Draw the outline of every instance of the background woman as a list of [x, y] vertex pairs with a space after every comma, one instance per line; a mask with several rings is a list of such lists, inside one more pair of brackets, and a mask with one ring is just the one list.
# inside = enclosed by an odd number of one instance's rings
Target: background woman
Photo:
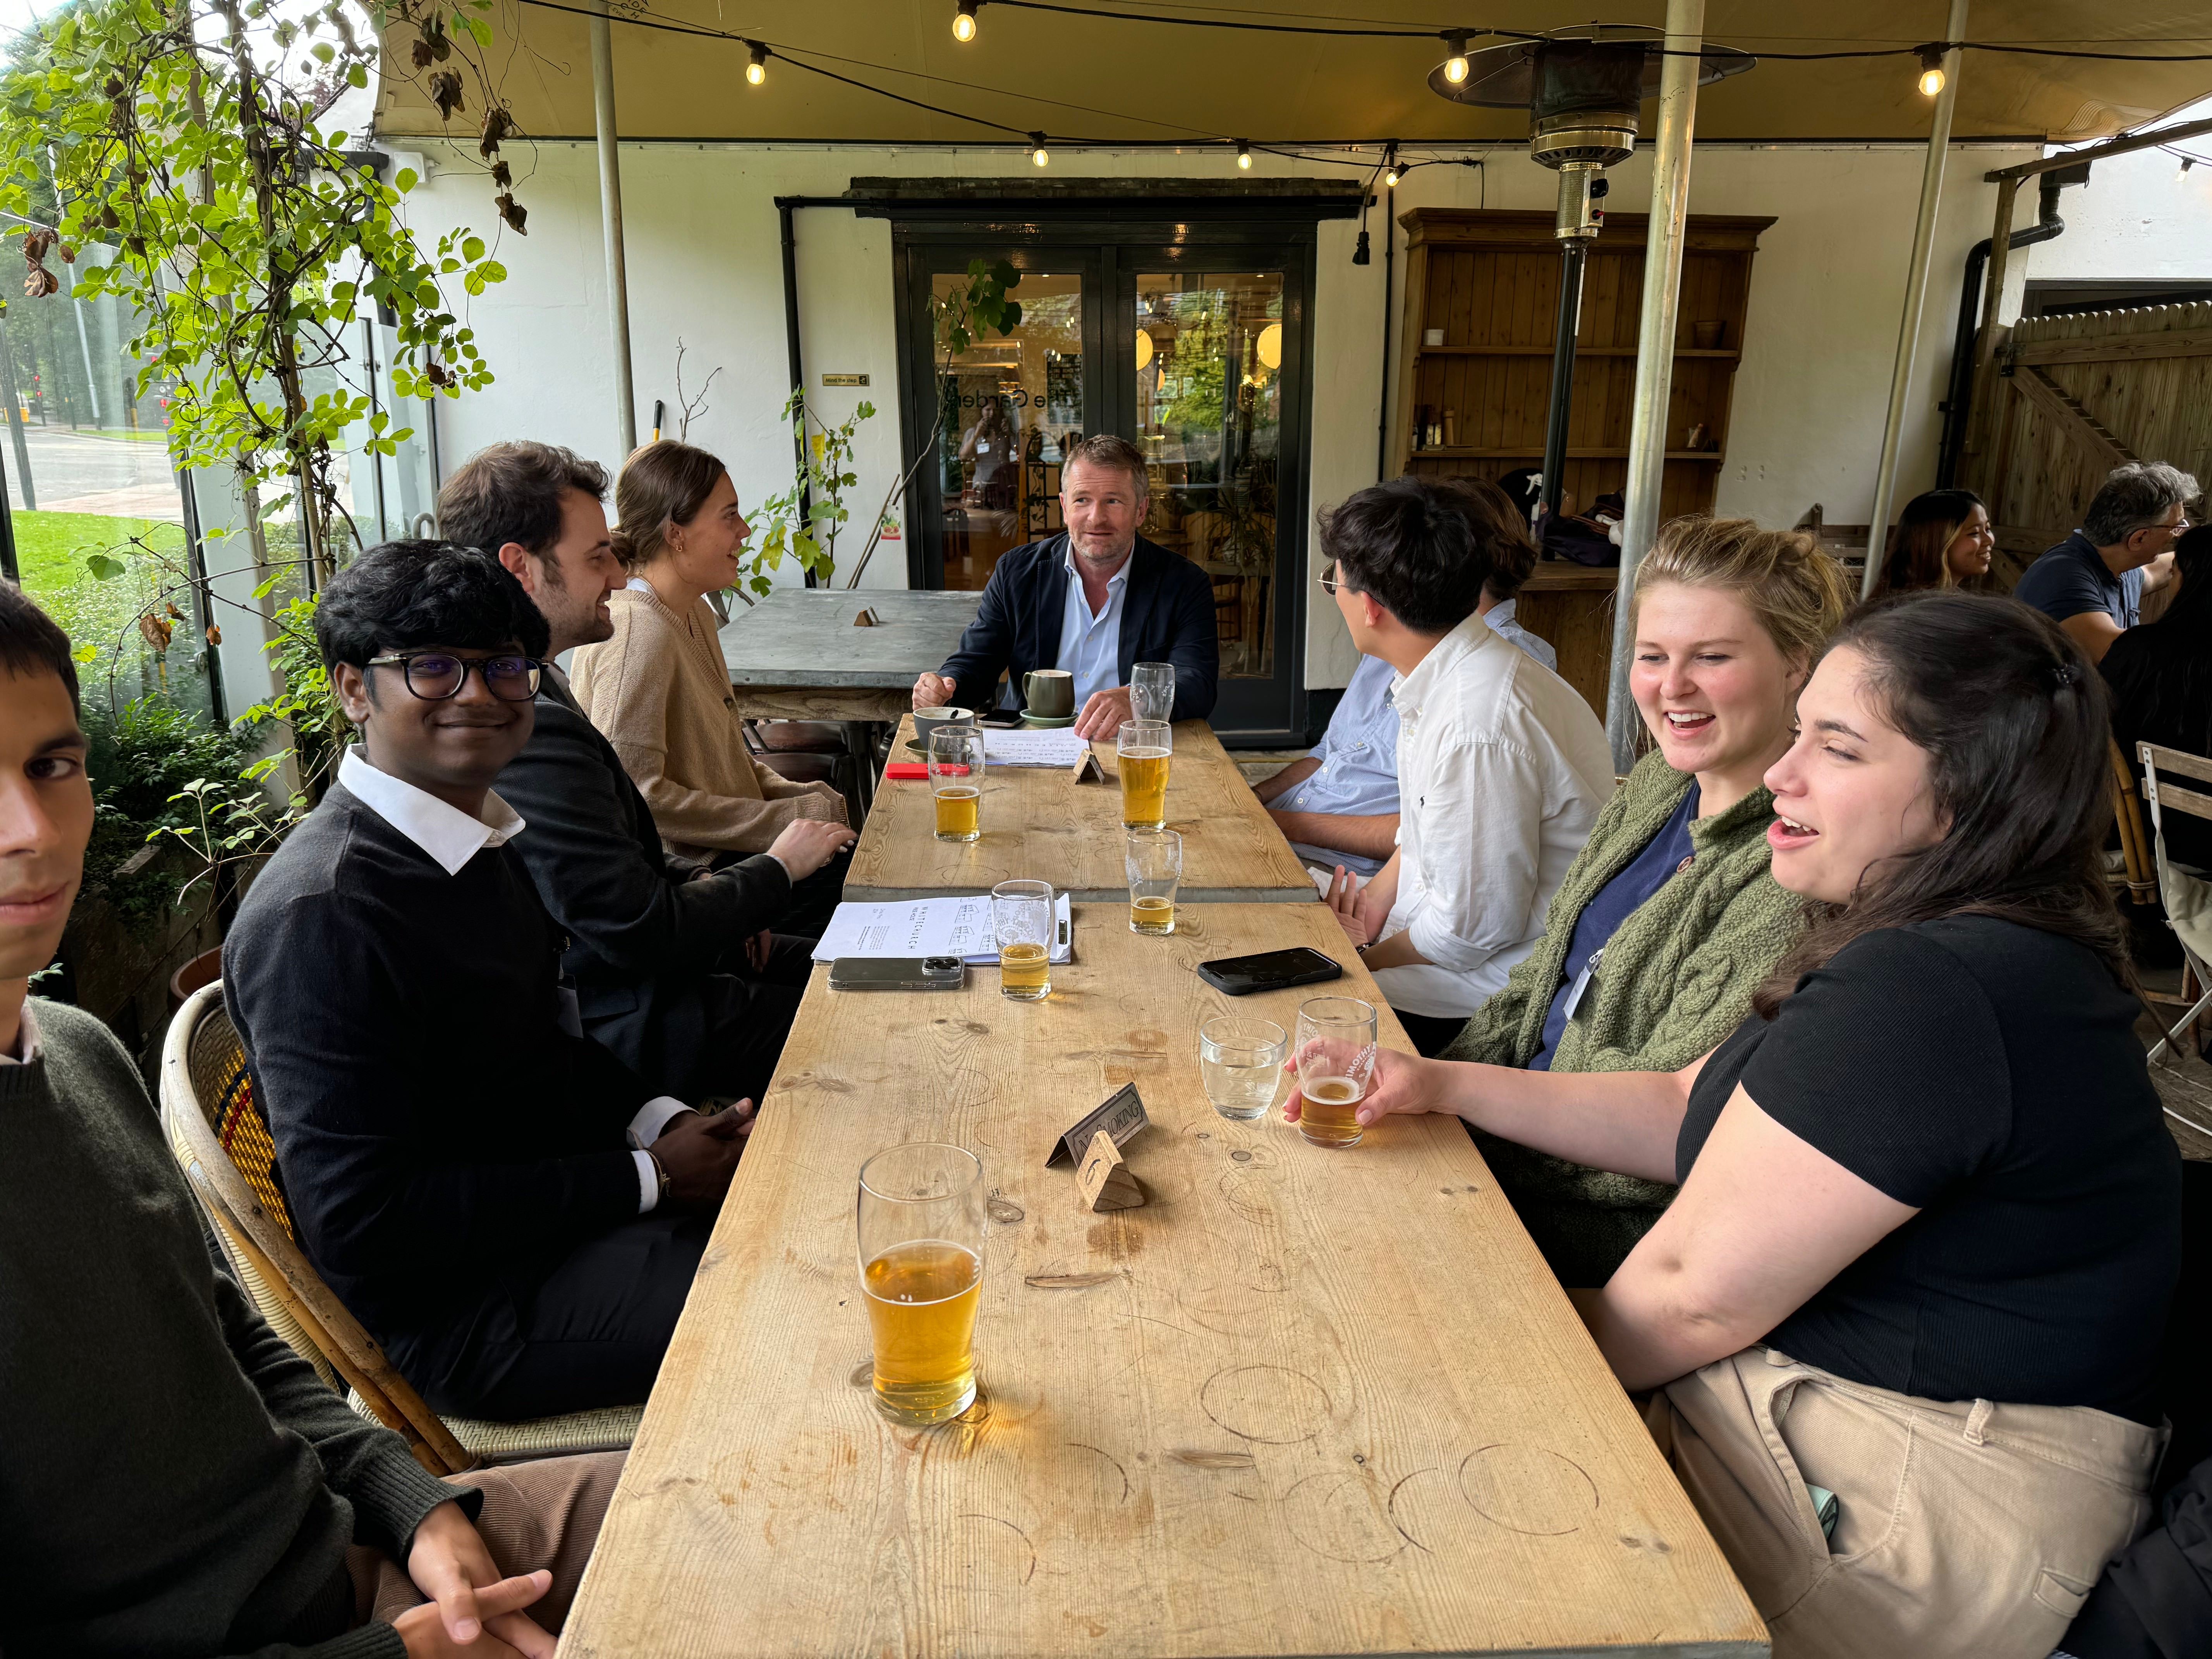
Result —
[[[2212, 756], [2212, 525], [2186, 532], [2175, 544], [2178, 590], [2157, 620], [2127, 629], [2116, 638], [2098, 665], [2113, 697], [2113, 731], [2131, 771], [2141, 770], [2135, 744], [2143, 740], [2201, 756]], [[2197, 868], [2212, 868], [2212, 823], [2175, 811], [2165, 816], [2165, 832], [2171, 857]]]
[[1900, 513], [1893, 548], [1883, 574], [1881, 592], [1893, 592], [1951, 588], [1986, 576], [1990, 568], [1995, 538], [1985, 505], [1975, 493], [1960, 488], [1928, 491], [1909, 501]]
[[794, 858], [787, 844], [776, 848], [796, 884], [815, 877], [777, 926], [784, 933], [818, 934], [841, 886], [840, 865], [817, 875], [852, 840], [842, 796], [828, 784], [789, 782], [756, 763], [747, 750], [717, 635], [718, 619], [704, 596], [737, 582], [740, 547], [750, 533], [727, 471], [717, 458], [696, 447], [665, 441], [641, 447], [629, 459], [617, 483], [615, 550], [632, 574], [627, 587], [610, 597], [614, 633], [605, 642], [581, 647], [574, 655], [573, 690], [593, 723], [605, 733], [647, 801], [670, 850], [709, 861], [722, 854], [765, 852], [794, 823], [816, 820], [822, 825]]
[[[1549, 908], [1544, 937], [1444, 1054], [1445, 1058], [1559, 1072], [1674, 1071], [1711, 1048], [1743, 1018], [1754, 988], [1800, 932], [1802, 903], [1769, 877], [1771, 796], [1761, 779], [1790, 745], [1796, 694], [1850, 600], [1843, 569], [1806, 535], [1762, 530], [1751, 520], [1695, 518], [1670, 522], [1637, 573], [1632, 690], [1654, 744], [1609, 802]], [[1569, 1285], [1602, 1285], [1662, 1212], [1674, 1188], [1502, 1145], [1487, 1147], [1494, 1171], [1557, 1275]]]
[[[2146, 1072], [2122, 932], [2097, 857], [2108, 817], [2106, 696], [2080, 649], [2049, 621], [2005, 599], [1941, 593], [1885, 601], [1845, 623], [1799, 699], [1800, 735], [1766, 778], [1775, 797], [1773, 877], [1817, 906], [1818, 921], [1756, 995], [1753, 1013], [1717, 1049], [1676, 1072], [1571, 1076], [1384, 1055], [1359, 1116], [1437, 1110], [1577, 1161], [1682, 1183], [1680, 1194], [1601, 1291], [1576, 1293], [1584, 1319], [1624, 1388], [1656, 1390], [1649, 1421], [1771, 1630], [1776, 1659], [2044, 1659], [2112, 1552], [2136, 1533], [2161, 1439], [2153, 1369], [2180, 1256], [2179, 1160]], [[1812, 1487], [1838, 1500], [1831, 1532]]]

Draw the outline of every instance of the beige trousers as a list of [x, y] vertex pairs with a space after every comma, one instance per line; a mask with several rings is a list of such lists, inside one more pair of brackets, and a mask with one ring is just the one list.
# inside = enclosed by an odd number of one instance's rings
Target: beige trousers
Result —
[[[1651, 1396], [1646, 1422], [1771, 1632], [1774, 1659], [2042, 1659], [2057, 1646], [2109, 1557], [2136, 1537], [2149, 1516], [2148, 1488], [2167, 1433], [2093, 1409], [1929, 1401], [1853, 1382], [1755, 1346], [1679, 1380]], [[1808, 1485], [1835, 1492], [1841, 1507], [1832, 1540], [1824, 1538]]]
[[[554, 1577], [548, 1594], [526, 1611], [546, 1631], [559, 1633], [576, 1593], [627, 1455], [615, 1451], [544, 1459], [445, 1476], [449, 1484], [478, 1487], [484, 1501], [475, 1526], [497, 1567], [508, 1577], [547, 1568]], [[354, 1580], [358, 1621], [386, 1623], [427, 1600], [408, 1577], [404, 1565], [373, 1549], [357, 1546], [348, 1550], [347, 1566]]]

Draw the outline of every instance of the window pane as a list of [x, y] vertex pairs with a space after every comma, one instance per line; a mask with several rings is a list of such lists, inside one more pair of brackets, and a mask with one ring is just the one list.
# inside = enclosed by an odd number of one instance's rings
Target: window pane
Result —
[[[1013, 295], [1022, 303], [1023, 319], [1011, 336], [981, 337], [938, 374], [937, 388], [945, 417], [939, 462], [943, 508], [944, 586], [950, 589], [981, 589], [1004, 552], [1060, 529], [1058, 500], [1061, 448], [1086, 431], [1082, 386], [1083, 323], [1080, 277], [1024, 271]], [[933, 289], [939, 296], [957, 293], [967, 283], [965, 274], [938, 274]]]
[[1139, 440], [1149, 458], [1152, 506], [1143, 534], [1202, 566], [1212, 578], [1224, 677], [1271, 678], [1274, 673], [1273, 593], [1278, 574], [1277, 488], [1283, 328], [1283, 272], [1250, 274], [1156, 274], [1137, 277], [1137, 395]]

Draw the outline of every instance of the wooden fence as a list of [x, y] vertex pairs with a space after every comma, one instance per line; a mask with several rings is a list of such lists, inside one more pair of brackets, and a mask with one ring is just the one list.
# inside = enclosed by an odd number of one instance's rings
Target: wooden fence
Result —
[[2024, 320], [2011, 329], [1998, 349], [1993, 397], [1975, 412], [1975, 434], [1960, 467], [1960, 482], [1984, 495], [1996, 526], [1997, 551], [1992, 575], [2008, 590], [2037, 555], [2074, 529], [2105, 475], [2115, 465], [2133, 459], [2164, 460], [2212, 481], [2212, 302], [2100, 311]]

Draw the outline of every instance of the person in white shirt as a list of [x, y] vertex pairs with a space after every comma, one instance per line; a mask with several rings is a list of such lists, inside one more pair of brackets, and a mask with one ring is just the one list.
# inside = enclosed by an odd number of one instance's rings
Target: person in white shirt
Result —
[[1603, 730], [1580, 694], [1492, 629], [1478, 612], [1485, 582], [1508, 551], [1458, 485], [1408, 477], [1368, 488], [1321, 519], [1321, 542], [1330, 562], [1322, 578], [1359, 649], [1395, 670], [1390, 696], [1400, 721], [1398, 765], [1401, 816], [1396, 852], [1363, 888], [1348, 868], [1335, 873], [1328, 901], [1422, 1053], [1438, 1053], [1541, 936], [1546, 907], [1614, 787], [1611, 757]]

